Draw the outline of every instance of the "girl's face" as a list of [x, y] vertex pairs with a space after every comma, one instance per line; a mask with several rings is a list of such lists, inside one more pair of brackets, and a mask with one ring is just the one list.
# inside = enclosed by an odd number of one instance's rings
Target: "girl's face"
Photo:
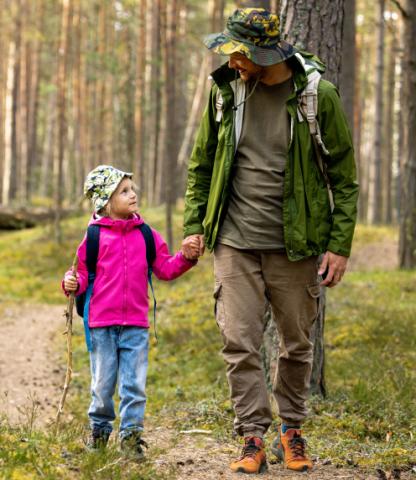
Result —
[[138, 208], [137, 203], [137, 195], [135, 191], [133, 181], [129, 178], [124, 178], [120, 183], [117, 188], [111, 196], [109, 203], [108, 213], [111, 219], [128, 219], [132, 214], [136, 213]]

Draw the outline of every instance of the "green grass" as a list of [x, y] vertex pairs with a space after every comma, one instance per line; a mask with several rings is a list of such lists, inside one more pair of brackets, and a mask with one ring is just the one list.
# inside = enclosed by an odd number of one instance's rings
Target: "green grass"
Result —
[[[416, 434], [416, 352], [414, 321], [416, 314], [416, 273], [407, 271], [381, 272], [358, 272], [347, 274], [343, 283], [329, 292], [325, 332], [327, 364], [326, 373], [328, 396], [325, 400], [315, 398], [310, 400], [311, 416], [304, 427], [313, 453], [340, 465], [355, 463], [366, 469], [399, 467], [406, 468], [416, 464], [415, 438]], [[149, 421], [176, 429], [209, 428], [218, 437], [230, 439], [233, 419], [224, 367], [220, 354], [221, 342], [213, 313], [213, 288], [212, 257], [206, 255], [192, 271], [174, 282], [156, 282], [155, 288], [158, 301], [158, 343], [152, 338], [147, 392]], [[79, 321], [74, 332], [74, 369], [81, 374], [73, 379], [67, 406], [74, 418], [56, 439], [51, 432], [32, 432], [30, 436], [22, 430], [13, 430], [3, 422], [0, 432], [0, 444], [9, 446], [0, 452], [0, 471], [6, 465], [8, 478], [36, 478], [38, 468], [49, 478], [133, 478], [137, 473], [135, 466], [112, 464], [119, 458], [115, 447], [95, 458], [83, 452], [79, 439], [83, 431], [89, 398], [88, 391], [89, 371], [81, 329]], [[85, 218], [64, 223], [65, 245], [58, 248], [49, 240], [50, 234], [39, 229], [0, 236], [0, 280], [2, 287], [0, 301], [28, 300], [65, 303], [59, 289], [60, 278], [70, 263], [86, 222]], [[358, 226], [355, 247], [397, 236], [393, 228]], [[145, 212], [145, 219], [163, 232], [163, 209]], [[141, 471], [141, 478], [158, 478], [150, 458]], [[181, 218], [180, 214], [176, 218], [176, 244], [179, 245]], [[32, 439], [22, 442], [22, 437]]]

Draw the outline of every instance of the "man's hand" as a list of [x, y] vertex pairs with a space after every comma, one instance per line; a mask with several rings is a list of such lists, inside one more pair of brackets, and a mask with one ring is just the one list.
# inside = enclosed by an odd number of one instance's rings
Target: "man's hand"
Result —
[[185, 240], [189, 240], [193, 242], [195, 241], [198, 244], [199, 248], [198, 256], [202, 256], [204, 253], [205, 249], [205, 245], [204, 238], [203, 234], [192, 234], [194, 235], [189, 235], [189, 236], [185, 238]]
[[341, 280], [345, 272], [348, 260], [348, 257], [343, 256], [327, 251], [324, 255], [323, 259], [318, 272], [319, 275], [326, 273], [325, 279], [320, 283], [320, 286], [326, 286], [330, 288], [335, 287]]

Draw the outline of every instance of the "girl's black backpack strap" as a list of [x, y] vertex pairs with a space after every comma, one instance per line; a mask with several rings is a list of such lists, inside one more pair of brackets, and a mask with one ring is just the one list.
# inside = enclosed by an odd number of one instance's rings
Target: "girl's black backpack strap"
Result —
[[[94, 281], [96, 273], [96, 267], [98, 258], [99, 248], [100, 225], [88, 225], [87, 232], [86, 255], [86, 263], [88, 271], [88, 284], [90, 284]], [[84, 317], [84, 309], [86, 298], [86, 292], [82, 293], [82, 294], [75, 297], [76, 308], [77, 312], [80, 317]]]
[[144, 223], [139, 226], [145, 241], [146, 249], [146, 257], [148, 269], [148, 282], [151, 289], [154, 302], [153, 309], [154, 328], [156, 341], [158, 340], [156, 326], [156, 316], [157, 302], [155, 297], [153, 285], [152, 280], [152, 266], [156, 257], [156, 249], [153, 234], [151, 228], [146, 224]]
[[87, 231], [86, 259], [87, 268], [90, 277], [91, 274], [95, 275], [96, 271], [96, 267], [98, 258], [99, 248], [100, 226], [95, 224], [93, 224], [88, 226]]
[[156, 257], [156, 250], [155, 243], [152, 231], [150, 227], [145, 222], [139, 226], [145, 241], [146, 247], [146, 256], [148, 268], [151, 269], [153, 264]]

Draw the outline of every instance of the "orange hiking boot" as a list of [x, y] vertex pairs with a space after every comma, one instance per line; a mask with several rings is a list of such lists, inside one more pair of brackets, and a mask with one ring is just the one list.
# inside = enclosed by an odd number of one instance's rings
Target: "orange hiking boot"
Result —
[[255, 437], [246, 437], [240, 458], [237, 460], [231, 463], [230, 467], [233, 472], [237, 472], [249, 474], [254, 474], [261, 473], [267, 470], [266, 455], [264, 449], [264, 444], [261, 438]]
[[306, 444], [306, 440], [302, 438], [300, 429], [290, 428], [283, 434], [280, 426], [278, 431], [278, 435], [272, 445], [271, 450], [277, 457], [280, 462], [283, 462], [286, 468], [297, 471], [306, 471], [311, 470], [313, 465], [311, 460], [305, 455]]

